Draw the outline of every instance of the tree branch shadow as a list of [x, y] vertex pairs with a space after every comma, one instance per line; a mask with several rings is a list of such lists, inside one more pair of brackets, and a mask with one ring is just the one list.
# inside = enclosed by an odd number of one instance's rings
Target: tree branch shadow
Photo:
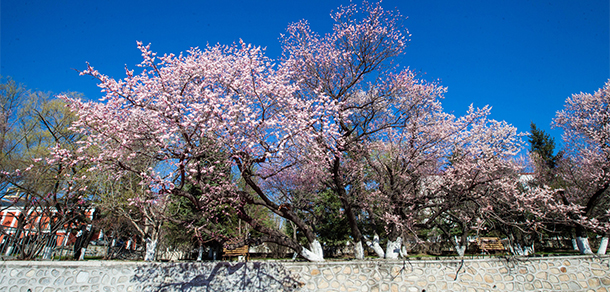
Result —
[[143, 291], [270, 291], [294, 291], [303, 286], [302, 282], [298, 281], [298, 276], [292, 274], [280, 263], [263, 263], [259, 262], [241, 263], [218, 262], [214, 263], [154, 263], [139, 265], [136, 270], [131, 282], [141, 287]]

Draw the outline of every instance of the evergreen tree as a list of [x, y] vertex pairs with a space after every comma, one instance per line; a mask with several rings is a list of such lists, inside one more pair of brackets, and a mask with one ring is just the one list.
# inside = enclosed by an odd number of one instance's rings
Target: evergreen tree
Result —
[[556, 165], [556, 156], [554, 155], [555, 143], [554, 138], [547, 133], [543, 130], [537, 128], [535, 123], [531, 122], [530, 129], [531, 133], [528, 139], [530, 146], [530, 153], [536, 153], [542, 162], [550, 169], [554, 169]]

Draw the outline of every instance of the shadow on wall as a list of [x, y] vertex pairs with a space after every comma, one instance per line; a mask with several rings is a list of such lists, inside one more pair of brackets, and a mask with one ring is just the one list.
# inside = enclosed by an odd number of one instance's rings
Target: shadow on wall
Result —
[[304, 285], [282, 265], [277, 263], [236, 263], [220, 262], [215, 265], [186, 263], [155, 263], [139, 266], [130, 282], [140, 284], [143, 291], [271, 291], [294, 291]]

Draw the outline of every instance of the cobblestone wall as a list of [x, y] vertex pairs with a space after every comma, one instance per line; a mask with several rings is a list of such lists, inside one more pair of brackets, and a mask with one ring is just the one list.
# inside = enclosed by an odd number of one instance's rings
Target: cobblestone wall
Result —
[[0, 262], [0, 291], [168, 291], [414, 291], [610, 291], [610, 257], [573, 256], [536, 258], [440, 260], [382, 261], [356, 261], [313, 263], [301, 262], [268, 262], [230, 263], [225, 262], [201, 263], [154, 263], [99, 261], [71, 262], [12, 261]]

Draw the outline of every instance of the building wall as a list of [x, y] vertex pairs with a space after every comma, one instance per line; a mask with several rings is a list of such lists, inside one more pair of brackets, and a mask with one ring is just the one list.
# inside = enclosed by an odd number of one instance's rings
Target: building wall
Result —
[[610, 291], [610, 257], [571, 256], [567, 257], [466, 259], [462, 260], [429, 260], [389, 261], [377, 260], [330, 262], [319, 263], [266, 261], [262, 262], [153, 263], [101, 261], [69, 262], [40, 262], [8, 261], [0, 262], [0, 291], [109, 291], [414, 291], [588, 291]]

